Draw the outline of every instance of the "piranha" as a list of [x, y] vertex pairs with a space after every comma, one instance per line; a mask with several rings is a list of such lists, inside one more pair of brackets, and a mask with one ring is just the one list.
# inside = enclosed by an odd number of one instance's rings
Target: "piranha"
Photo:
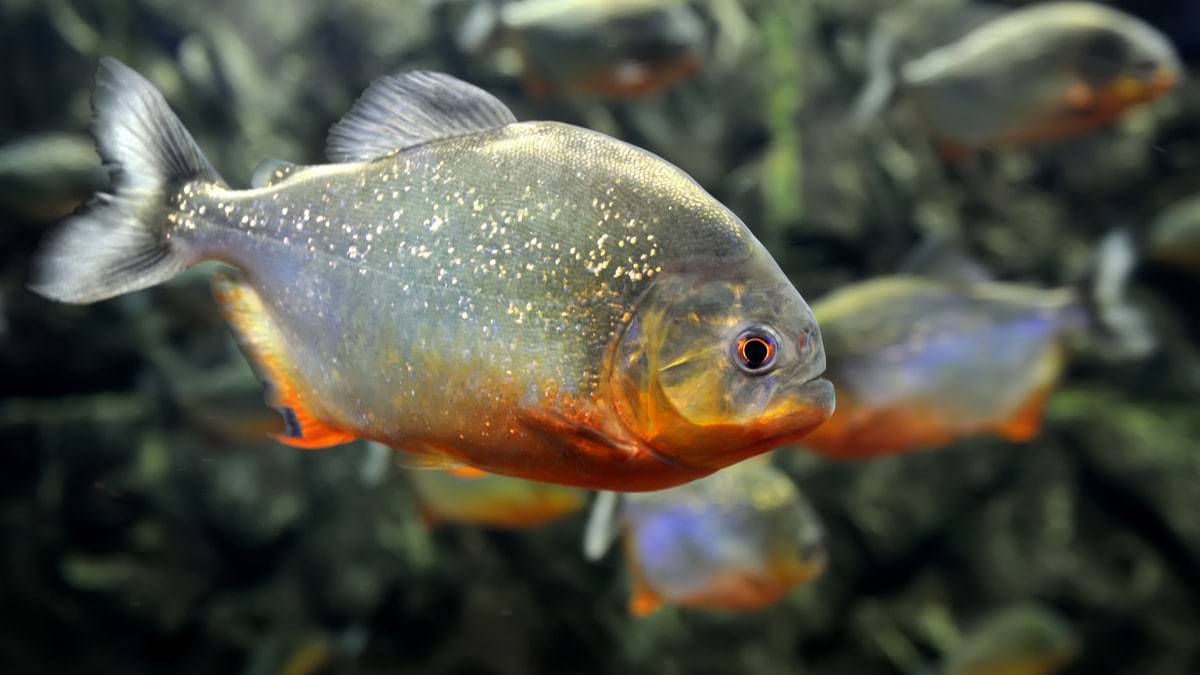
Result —
[[1080, 651], [1080, 642], [1075, 630], [1066, 619], [1051, 609], [1034, 604], [1014, 606], [997, 612], [965, 637], [962, 643], [951, 652], [942, 670], [942, 675], [1050, 675], [1062, 669], [1076, 659]]
[[470, 52], [500, 54], [505, 48], [518, 56], [525, 87], [531, 95], [542, 97], [578, 94], [620, 99], [633, 99], [657, 94], [695, 74], [704, 66], [707, 33], [703, 21], [680, 0], [518, 0], [498, 5], [491, 0], [480, 0], [464, 20], [458, 36], [459, 46]]
[[93, 132], [113, 184], [46, 238], [34, 262], [30, 288], [49, 299], [85, 304], [155, 285], [204, 260], [228, 265], [213, 281], [214, 295], [285, 426], [280, 441], [313, 449], [364, 438], [401, 450], [418, 463], [471, 466], [492, 473], [600, 489], [641, 490], [669, 488], [802, 437], [830, 416], [835, 405], [818, 327], [805, 302], [749, 228], [684, 173], [658, 157], [597, 132], [553, 122], [519, 122], [494, 96], [445, 74], [415, 72], [379, 78], [330, 132], [327, 165], [303, 166], [268, 160], [256, 173], [252, 189], [234, 190], [221, 179], [156, 88], [131, 69], [108, 57], [100, 62], [93, 102]]
[[1125, 235], [1115, 232], [1100, 245], [1090, 286], [1049, 290], [992, 281], [973, 282], [922, 276], [881, 277], [842, 288], [814, 305], [829, 354], [828, 376], [838, 389], [839, 406], [832, 418], [801, 443], [830, 457], [847, 459], [938, 447], [973, 434], [998, 433], [1014, 441], [1028, 440], [1039, 432], [1044, 407], [1064, 368], [1070, 342], [1088, 333], [1115, 338], [1115, 346], [1132, 355], [1145, 353], [1153, 343], [1136, 311], [1124, 303], [1123, 287], [1136, 262], [1131, 243]]
[[523, 529], [541, 526], [565, 517], [583, 508], [587, 501], [587, 492], [582, 489], [479, 472], [464, 468], [449, 471], [423, 470], [410, 471], [409, 480], [419, 501], [422, 515], [427, 524], [454, 523], [506, 529]]
[[899, 90], [953, 155], [994, 147], [1009, 147], [1082, 134], [1110, 124], [1131, 107], [1155, 99], [1175, 87], [1184, 72], [1179, 57], [1166, 36], [1139, 19], [1118, 10], [1091, 2], [1046, 2], [1010, 11], [969, 31], [958, 40], [895, 66], [898, 36], [883, 27], [876, 32], [869, 49], [870, 77], [853, 113], [856, 124], [862, 128], [885, 106], [894, 88]]
[[662, 491], [620, 495], [601, 493], [595, 504], [585, 537], [585, 557], [598, 560], [618, 534], [623, 537], [626, 561], [633, 587], [629, 610], [636, 615], [650, 614], [664, 604], [686, 607], [742, 611], [755, 610], [774, 603], [796, 587], [813, 579], [824, 571], [827, 557], [822, 526], [811, 506], [788, 475], [773, 467], [767, 457], [759, 457], [689, 484]]

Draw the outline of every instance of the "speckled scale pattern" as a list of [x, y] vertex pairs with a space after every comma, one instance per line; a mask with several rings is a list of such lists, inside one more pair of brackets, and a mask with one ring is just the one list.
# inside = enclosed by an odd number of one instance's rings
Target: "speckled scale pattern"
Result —
[[240, 268], [271, 310], [323, 414], [390, 444], [425, 442], [459, 444], [464, 434], [509, 435], [524, 443], [510, 408], [564, 397], [584, 407], [603, 394], [599, 385], [608, 346], [655, 275], [688, 259], [742, 261], [759, 245], [740, 222], [681, 171], [646, 152], [597, 133], [560, 123], [523, 123], [410, 148], [372, 162], [305, 167], [260, 190], [230, 191], [203, 184], [186, 185], [173, 202], [172, 232], [209, 256]]

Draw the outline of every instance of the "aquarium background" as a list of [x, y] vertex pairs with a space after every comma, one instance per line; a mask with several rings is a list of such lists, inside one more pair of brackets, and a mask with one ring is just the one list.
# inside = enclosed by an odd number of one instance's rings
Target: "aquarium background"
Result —
[[[861, 135], [845, 122], [865, 75], [865, 43], [881, 13], [971, 10], [955, 0], [709, 0], [688, 5], [701, 18], [704, 65], [695, 75], [659, 93], [630, 100], [570, 92], [536, 95], [506, 49], [463, 47], [459, 31], [474, 2], [397, 0], [310, 1], [0, 0], [0, 144], [41, 136], [18, 160], [0, 164], [0, 670], [7, 673], [315, 675], [319, 673], [778, 673], [912, 675], [933, 672], [973, 626], [1000, 609], [1029, 600], [1056, 609], [1077, 629], [1083, 649], [1063, 673], [1164, 675], [1200, 673], [1200, 267], [1145, 257], [1131, 290], [1159, 337], [1155, 354], [1132, 362], [1081, 344], [1049, 408], [1044, 433], [1024, 445], [983, 437], [937, 451], [839, 464], [790, 448], [775, 456], [812, 500], [825, 526], [830, 558], [826, 574], [765, 611], [736, 614], [667, 608], [644, 619], [627, 614], [627, 580], [619, 553], [592, 564], [580, 555], [584, 513], [527, 534], [451, 526], [426, 530], [400, 467], [375, 465], [362, 445], [304, 452], [266, 440], [274, 418], [211, 300], [203, 267], [161, 287], [86, 307], [53, 304], [24, 290], [31, 254], [44, 231], [104, 180], [86, 153], [91, 81], [99, 56], [114, 55], [154, 81], [227, 181], [243, 187], [262, 158], [320, 163], [326, 131], [376, 75], [420, 67], [446, 71], [495, 93], [522, 119], [561, 120], [605, 131], [676, 162], [744, 219], [810, 302], [844, 284], [893, 271], [923, 240], [952, 237], [1002, 279], [1049, 287], [1079, 281], [1102, 235], [1122, 227], [1146, 242], [1165, 207], [1200, 191], [1200, 91], [1193, 82], [1103, 131], [1072, 140], [985, 154], [966, 164], [944, 161], [923, 125], [897, 107]], [[1170, 33], [1188, 63], [1200, 57], [1200, 13], [1189, 0], [1114, 3]]]

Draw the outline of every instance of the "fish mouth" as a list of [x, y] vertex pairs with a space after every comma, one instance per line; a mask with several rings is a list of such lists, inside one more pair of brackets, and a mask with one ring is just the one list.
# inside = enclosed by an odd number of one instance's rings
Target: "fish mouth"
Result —
[[774, 447], [800, 439], [817, 428], [832, 416], [836, 408], [836, 398], [834, 385], [828, 379], [816, 377], [793, 388], [775, 405], [764, 421], [765, 433], [762, 443]]

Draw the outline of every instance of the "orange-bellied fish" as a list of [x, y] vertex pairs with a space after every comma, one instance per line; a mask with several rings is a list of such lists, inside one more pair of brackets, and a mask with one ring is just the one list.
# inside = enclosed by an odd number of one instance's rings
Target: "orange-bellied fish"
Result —
[[623, 537], [626, 560], [633, 586], [629, 609], [636, 615], [648, 614], [663, 605], [745, 611], [765, 607], [823, 572], [827, 557], [822, 528], [812, 507], [785, 473], [772, 467], [768, 458], [762, 457], [733, 466], [697, 481], [663, 491], [620, 495], [601, 493], [589, 522], [584, 551], [589, 558], [599, 558], [617, 533]]
[[1055, 611], [1035, 604], [1013, 606], [997, 612], [966, 636], [961, 644], [952, 651], [942, 670], [942, 675], [1051, 675], [1073, 662], [1080, 652], [1080, 642], [1073, 627]]
[[444, 522], [499, 528], [517, 529], [530, 528], [547, 524], [580, 510], [587, 502], [587, 492], [579, 488], [459, 469], [450, 471], [418, 470], [409, 472], [409, 478], [420, 504], [421, 512], [426, 522], [432, 525]]
[[814, 305], [828, 352], [828, 376], [838, 389], [838, 407], [831, 419], [802, 441], [803, 445], [835, 458], [856, 458], [940, 446], [968, 435], [996, 432], [1012, 440], [1027, 440], [1038, 432], [1045, 403], [1064, 368], [1069, 338], [1094, 328], [1104, 329], [1123, 339], [1122, 347], [1134, 353], [1149, 349], [1149, 339], [1136, 312], [1122, 304], [1123, 285], [1134, 264], [1131, 245], [1123, 235], [1111, 235], [1099, 249], [1093, 287], [1086, 293], [1074, 288], [1046, 290], [1008, 283], [959, 281], [913, 276], [880, 277], [838, 290]]
[[659, 489], [691, 480], [805, 435], [831, 415], [834, 403], [819, 331], [808, 306], [748, 228], [681, 170], [645, 151], [592, 131], [554, 122], [519, 123], [494, 96], [444, 74], [417, 72], [378, 79], [330, 133], [328, 153], [334, 164], [304, 167], [268, 161], [249, 191], [226, 186], [153, 85], [116, 60], [103, 59], [97, 76], [93, 128], [101, 155], [112, 171], [113, 185], [46, 240], [35, 263], [31, 288], [49, 298], [76, 303], [93, 302], [164, 282], [198, 261], [219, 260], [235, 268], [215, 278], [215, 296], [286, 425], [281, 441], [313, 449], [365, 437], [437, 464], [467, 464], [485, 471], [557, 483], [620, 490]]
[[516, 0], [498, 5], [491, 0], [481, 0], [464, 21], [459, 36], [460, 46], [470, 51], [480, 51], [486, 46], [510, 49], [519, 56], [526, 89], [535, 96], [585, 94], [613, 98], [635, 98], [656, 94], [696, 73], [704, 65], [706, 30], [702, 20], [681, 0]]
[[1179, 57], [1167, 37], [1141, 20], [1115, 9], [1090, 2], [1046, 2], [1013, 10], [966, 33], [958, 40], [900, 65], [896, 74], [892, 73], [896, 36], [883, 29], [873, 41], [870, 80], [858, 102], [855, 119], [861, 127], [883, 107], [896, 86], [948, 148], [968, 151], [995, 146], [1009, 146], [1081, 134], [1111, 123], [1132, 106], [1155, 99], [1178, 84], [1183, 72]]

